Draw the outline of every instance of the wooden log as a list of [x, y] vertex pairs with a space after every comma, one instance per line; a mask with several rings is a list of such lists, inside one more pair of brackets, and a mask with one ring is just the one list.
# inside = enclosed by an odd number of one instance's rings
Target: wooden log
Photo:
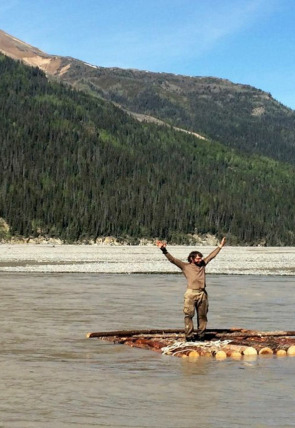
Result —
[[[231, 329], [207, 329], [205, 333], [205, 338], [214, 338], [223, 339], [257, 337], [281, 337], [288, 336], [292, 337], [295, 336], [295, 331], [272, 331], [268, 332], [240, 329], [233, 328]], [[159, 335], [163, 336], [176, 335], [184, 335], [184, 329], [153, 329], [147, 330], [143, 329], [141, 330], [132, 330], [126, 331], [122, 330], [105, 332], [98, 332], [88, 333], [87, 336], [89, 338], [98, 338], [111, 336], [122, 337], [127, 337], [139, 335]]]
[[261, 349], [260, 349], [258, 353], [260, 354], [258, 355], [271, 355], [273, 354], [273, 350], [269, 347], [265, 347]]
[[248, 347], [243, 351], [243, 355], [246, 356], [252, 356], [257, 355], [257, 350], [253, 347]]
[[216, 333], [215, 337], [221, 338], [232, 337], [230, 338], [239, 337], [243, 338], [254, 337], [281, 337], [288, 336], [290, 337], [295, 336], [295, 331], [272, 331], [268, 332], [258, 331], [253, 331], [249, 330], [249, 331], [236, 332], [228, 333], [222, 334], [224, 333]]
[[222, 348], [227, 354], [229, 357], [232, 353], [236, 352], [243, 353], [243, 352], [247, 347], [247, 346], [231, 344], [228, 344], [222, 347]]
[[223, 360], [227, 358], [227, 355], [225, 351], [221, 350], [217, 351], [215, 354], [215, 358], [218, 360]]
[[289, 347], [287, 351], [287, 354], [291, 356], [295, 356], [295, 345], [293, 345]]
[[188, 356], [192, 359], [195, 359], [199, 357], [200, 355], [198, 351], [194, 350], [192, 351], [190, 351]]
[[[120, 337], [124, 337], [138, 335], [153, 335], [158, 334], [163, 335], [184, 334], [184, 329], [143, 329], [139, 330], [122, 330], [103, 332], [98, 332], [88, 333], [87, 336], [88, 338], [114, 336]], [[244, 330], [240, 328], [234, 328], [230, 329], [209, 329], [205, 332], [211, 334], [216, 334], [220, 333], [224, 334], [229, 333], [241, 332]]]

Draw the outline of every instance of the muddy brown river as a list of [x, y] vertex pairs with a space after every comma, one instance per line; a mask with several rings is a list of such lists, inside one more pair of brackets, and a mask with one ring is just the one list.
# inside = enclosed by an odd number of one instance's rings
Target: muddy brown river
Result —
[[[55, 272], [51, 270], [36, 272], [33, 266], [61, 266], [62, 258], [55, 262], [41, 259], [6, 260], [7, 255], [1, 258], [2, 266], [15, 269], [0, 272], [0, 329], [1, 333], [0, 358], [1, 375], [0, 400], [0, 428], [85, 427], [140, 428], [163, 427], [167, 428], [212, 427], [294, 427], [295, 380], [295, 357], [259, 357], [252, 360], [231, 360], [219, 361], [203, 356], [193, 362], [148, 351], [86, 338], [87, 332], [138, 328], [179, 328], [183, 327], [182, 302], [186, 282], [181, 274], [155, 273]], [[228, 275], [212, 272], [206, 277], [210, 303], [208, 328], [240, 327], [263, 330], [295, 329], [295, 276], [290, 274]], [[81, 259], [67, 260], [76, 268]], [[109, 264], [114, 262], [113, 254], [105, 256]], [[134, 263], [145, 264], [134, 255]], [[125, 263], [123, 257], [117, 261]]]

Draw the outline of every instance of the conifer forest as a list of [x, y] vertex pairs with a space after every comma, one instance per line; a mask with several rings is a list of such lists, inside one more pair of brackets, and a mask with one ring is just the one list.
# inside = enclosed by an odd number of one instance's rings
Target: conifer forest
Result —
[[[248, 153], [211, 140], [201, 139], [168, 126], [139, 122], [112, 103], [74, 89], [67, 85], [51, 81], [37, 68], [32, 68], [0, 55], [0, 216], [9, 226], [9, 236], [35, 237], [40, 236], [55, 237], [70, 243], [85, 240], [94, 240], [102, 236], [116, 236], [136, 244], [140, 238], [161, 238], [177, 244], [188, 244], [190, 235], [210, 233], [219, 237], [226, 235], [231, 245], [295, 245], [295, 185], [295, 165], [253, 153]], [[0, 238], [5, 238], [4, 233], [0, 231]]]

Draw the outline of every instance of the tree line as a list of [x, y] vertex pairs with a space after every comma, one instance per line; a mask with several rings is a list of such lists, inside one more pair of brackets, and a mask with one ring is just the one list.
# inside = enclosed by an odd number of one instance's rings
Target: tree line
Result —
[[294, 187], [295, 169], [290, 165], [256, 155], [246, 156], [221, 144], [202, 140], [166, 127], [138, 122], [112, 104], [57, 83], [50, 83], [40, 69], [27, 67], [1, 55], [0, 69], [0, 215], [9, 225], [12, 236], [44, 236], [60, 238], [67, 242], [95, 239], [102, 236], [129, 237], [133, 243], [140, 238], [161, 238], [177, 243], [188, 243], [188, 234], [197, 233], [227, 234], [232, 244], [256, 244], [264, 242], [268, 245], [294, 245]]

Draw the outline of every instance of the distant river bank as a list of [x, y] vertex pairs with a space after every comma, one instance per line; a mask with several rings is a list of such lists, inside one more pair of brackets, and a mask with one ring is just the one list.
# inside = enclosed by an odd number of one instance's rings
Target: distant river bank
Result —
[[[180, 272], [175, 266], [168, 262], [156, 246], [149, 245], [143, 246], [73, 245], [31, 244], [0, 244], [0, 271], [13, 272], [43, 272], [48, 273], [52, 272], [59, 273], [63, 272], [94, 273], [176, 273]], [[264, 275], [295, 275], [295, 247], [236, 247], [226, 246], [214, 260], [207, 266], [207, 272], [217, 274]], [[185, 261], [189, 252], [198, 248], [189, 246], [167, 246], [168, 250], [176, 257]], [[215, 247], [203, 246], [198, 249], [205, 255], [209, 254]]]

